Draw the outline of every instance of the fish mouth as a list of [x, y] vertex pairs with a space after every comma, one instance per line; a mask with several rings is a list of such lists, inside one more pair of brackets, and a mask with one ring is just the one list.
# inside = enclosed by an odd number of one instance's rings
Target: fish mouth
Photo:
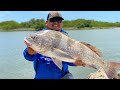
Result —
[[44, 53], [45, 52], [45, 48], [38, 48], [36, 45], [32, 44], [31, 44], [25, 37], [24, 42], [28, 47], [30, 47], [35, 51], [39, 53]]
[[26, 39], [24, 39], [24, 43], [28, 46], [29, 46], [33, 45]]

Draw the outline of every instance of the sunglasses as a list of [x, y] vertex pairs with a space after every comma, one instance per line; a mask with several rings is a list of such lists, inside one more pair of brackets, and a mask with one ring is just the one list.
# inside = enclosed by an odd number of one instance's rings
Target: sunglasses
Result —
[[50, 22], [56, 22], [61, 23], [62, 21], [62, 20], [57, 18], [54, 18], [50, 19]]

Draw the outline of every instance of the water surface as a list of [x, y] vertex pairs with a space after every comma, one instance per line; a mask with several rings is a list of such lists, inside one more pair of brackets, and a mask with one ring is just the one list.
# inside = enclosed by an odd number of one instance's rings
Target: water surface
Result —
[[[32, 31], [19, 31], [17, 32], [0, 32], [0, 73], [0, 79], [33, 79], [35, 73], [33, 67], [33, 63], [28, 61], [24, 59], [23, 55], [23, 51], [26, 47], [24, 43], [23, 42], [24, 37], [30, 33], [32, 33]], [[102, 51], [103, 55], [103, 57], [107, 60], [119, 61], [120, 63], [120, 30], [118, 29], [105, 29], [103, 30], [67, 30], [67, 31], [71, 37], [82, 42], [87, 42], [97, 47]], [[85, 67], [71, 67], [70, 65], [69, 69], [73, 75], [74, 75], [75, 79], [82, 78], [80, 79], [86, 78], [87, 74], [96, 70]]]

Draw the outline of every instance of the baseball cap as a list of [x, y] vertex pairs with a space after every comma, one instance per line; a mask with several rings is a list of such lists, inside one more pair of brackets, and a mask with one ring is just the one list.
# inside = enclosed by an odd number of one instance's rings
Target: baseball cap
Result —
[[49, 12], [49, 13], [47, 17], [47, 20], [50, 20], [52, 18], [60, 18], [61, 20], [65, 20], [64, 19], [60, 13], [61, 12], [56, 11], [53, 11]]

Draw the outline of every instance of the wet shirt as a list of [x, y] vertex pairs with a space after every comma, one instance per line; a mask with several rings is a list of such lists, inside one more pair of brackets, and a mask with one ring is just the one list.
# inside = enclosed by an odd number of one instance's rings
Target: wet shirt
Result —
[[[67, 62], [62, 61], [63, 67], [61, 71], [54, 63], [50, 57], [46, 56], [45, 56], [41, 54], [35, 53], [37, 54], [31, 55], [29, 54], [27, 48], [26, 48], [23, 53], [24, 56], [26, 60], [33, 61], [34, 65], [35, 73], [36, 71], [35, 78], [36, 79], [60, 79], [61, 78], [69, 72], [68, 67], [68, 65], [73, 66], [77, 66], [75, 64]], [[64, 33], [66, 31], [62, 30], [60, 31]], [[66, 32], [65, 34], [67, 34]]]

